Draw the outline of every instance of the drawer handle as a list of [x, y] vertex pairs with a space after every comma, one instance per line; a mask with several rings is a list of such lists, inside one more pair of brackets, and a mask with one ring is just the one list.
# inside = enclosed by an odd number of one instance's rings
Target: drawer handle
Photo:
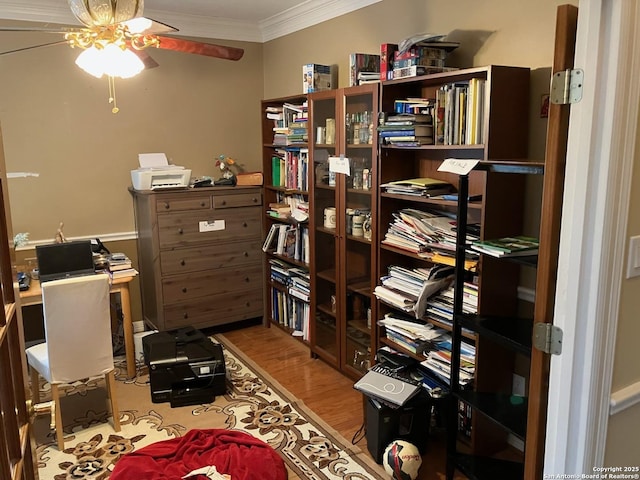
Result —
[[164, 203], [164, 208], [166, 209], [170, 209], [170, 204], [167, 202]]
[[248, 284], [250, 282], [250, 278], [249, 277], [245, 277], [245, 280]]
[[200, 203], [201, 207], [205, 207], [206, 205], [206, 204], [204, 201]]
[[243, 227], [247, 227], [248, 225], [248, 223], [247, 222], [243, 222]]
[[178, 232], [181, 236], [183, 234], [183, 230], [184, 229], [180, 228], [179, 227]]
[[189, 317], [188, 313], [186, 312], [184, 312], [183, 315], [183, 319], [188, 319]]
[[224, 205], [222, 206], [226, 205], [227, 201], [226, 203], [226, 200], [222, 200], [221, 205]]
[[253, 201], [254, 203], [258, 203], [258, 199], [255, 197], [254, 196]]
[[180, 262], [181, 267], [182, 266], [185, 266], [186, 264], [185, 260], [183, 258]]
[[182, 290], [183, 293], [187, 293], [187, 288], [185, 287], [183, 287]]
[[245, 306], [246, 304], [246, 307], [250, 307], [251, 303], [250, 305], [250, 302], [246, 302]]
[[249, 256], [249, 252], [245, 251], [244, 254], [245, 257], [248, 257]]

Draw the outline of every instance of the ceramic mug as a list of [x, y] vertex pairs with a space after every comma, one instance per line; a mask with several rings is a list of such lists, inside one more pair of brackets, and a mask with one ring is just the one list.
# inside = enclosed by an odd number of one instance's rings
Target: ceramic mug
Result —
[[324, 209], [324, 226], [325, 228], [334, 229], [336, 228], [336, 211], [335, 207], [328, 207]]

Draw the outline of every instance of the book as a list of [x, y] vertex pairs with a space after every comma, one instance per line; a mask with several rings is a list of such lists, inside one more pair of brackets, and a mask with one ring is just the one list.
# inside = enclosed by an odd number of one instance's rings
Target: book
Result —
[[400, 125], [390, 124], [387, 124], [377, 127], [381, 138], [392, 136], [408, 135], [423, 136], [432, 136], [433, 132], [433, 128], [431, 125], [419, 124]]
[[139, 273], [137, 270], [133, 268], [129, 268], [125, 269], [116, 271], [110, 271], [110, 275], [112, 279], [128, 277], [135, 276]]
[[393, 124], [393, 122], [413, 122], [408, 125], [421, 122], [426, 123], [431, 123], [432, 119], [432, 115], [423, 113], [397, 113], [386, 117], [385, 125]]
[[398, 48], [398, 44], [386, 43], [382, 43], [380, 47], [380, 81], [393, 80], [393, 67], [394, 55]]
[[359, 85], [359, 74], [362, 72], [367, 72], [374, 73], [376, 78], [379, 79], [380, 65], [380, 55], [375, 54], [357, 53], [351, 53], [349, 57], [349, 61], [350, 81], [349, 86], [354, 86]]
[[433, 137], [429, 136], [405, 135], [397, 135], [395, 136], [388, 136], [382, 137], [383, 143], [388, 144], [397, 144], [426, 145], [433, 144]]
[[497, 239], [487, 240], [477, 240], [472, 243], [471, 248], [476, 251], [496, 257], [536, 255], [538, 253], [539, 243], [537, 238], [525, 236], [516, 236], [512, 237], [502, 237]]
[[276, 234], [279, 230], [279, 224], [272, 224], [269, 231], [266, 236], [265, 240], [262, 247], [263, 252], [267, 252], [273, 248], [274, 239], [276, 238]]

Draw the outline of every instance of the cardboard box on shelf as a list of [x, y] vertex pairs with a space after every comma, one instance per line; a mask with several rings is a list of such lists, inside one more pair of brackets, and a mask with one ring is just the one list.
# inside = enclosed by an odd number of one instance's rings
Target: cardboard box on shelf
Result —
[[303, 65], [303, 94], [310, 93], [317, 91], [328, 90], [337, 88], [337, 68], [333, 66], [314, 64]]
[[263, 176], [262, 172], [243, 172], [236, 175], [237, 185], [240, 186], [259, 186], [263, 184]]

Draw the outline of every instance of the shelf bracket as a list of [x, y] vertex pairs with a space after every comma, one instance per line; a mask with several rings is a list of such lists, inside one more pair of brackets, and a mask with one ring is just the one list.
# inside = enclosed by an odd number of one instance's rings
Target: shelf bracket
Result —
[[552, 78], [550, 100], [552, 104], [570, 104], [577, 103], [582, 99], [584, 74], [583, 69], [568, 69], [554, 73]]
[[549, 323], [540, 322], [535, 324], [533, 330], [533, 346], [544, 353], [551, 354], [560, 355], [562, 351], [562, 346], [563, 332], [560, 328]]

